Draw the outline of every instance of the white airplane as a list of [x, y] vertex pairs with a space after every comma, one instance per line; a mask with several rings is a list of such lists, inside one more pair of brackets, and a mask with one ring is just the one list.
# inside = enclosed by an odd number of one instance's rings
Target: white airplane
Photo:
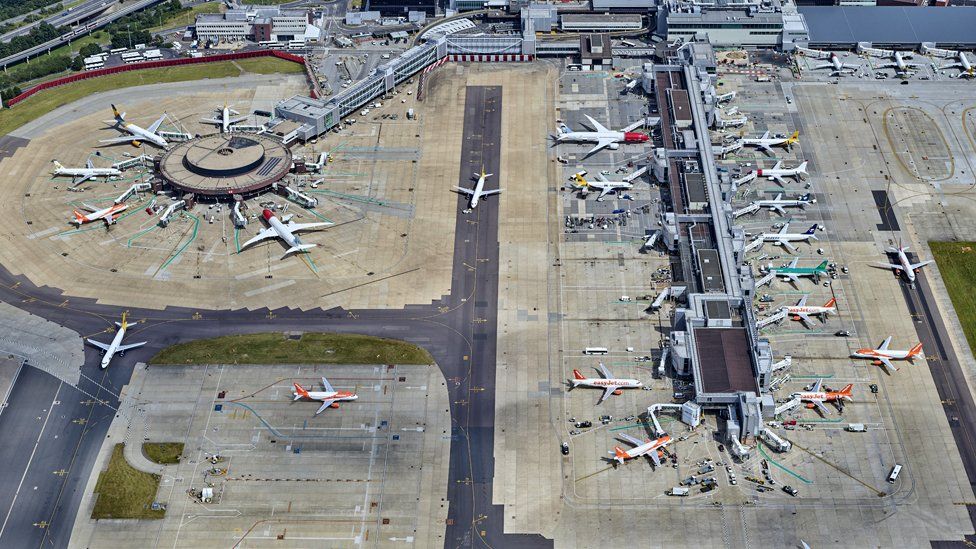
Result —
[[504, 189], [484, 190], [486, 178], [493, 175], [485, 172], [483, 167], [481, 173], [475, 173], [474, 176], [478, 178], [474, 189], [469, 189], [456, 186], [454, 188], [455, 191], [470, 196], [468, 211], [472, 210], [476, 208], [480, 200], [484, 197], [501, 193]]
[[822, 306], [813, 306], [805, 305], [809, 295], [803, 295], [796, 305], [784, 307], [792, 319], [802, 322], [806, 328], [811, 329], [814, 323], [811, 316], [815, 316], [820, 317], [824, 322], [828, 318], [830, 314], [837, 314], [836, 302], [836, 298], [832, 298]]
[[971, 63], [963, 50], [962, 51], [955, 52], [956, 61], [938, 68], [941, 70], [952, 68], [956, 68], [960, 69], [960, 73], [955, 78], [968, 78], [966, 79], [976, 78], [976, 70]]
[[823, 404], [826, 402], [838, 402], [841, 407], [844, 401], [848, 401], [853, 402], [853, 384], [849, 384], [839, 391], [822, 391], [822, 379], [818, 379], [813, 386], [810, 391], [795, 392], [791, 394], [791, 398], [806, 402], [808, 408], [818, 408], [824, 415], [828, 415], [832, 412]]
[[612, 192], [622, 190], [628, 190], [633, 188], [633, 184], [625, 177], [623, 181], [609, 181], [601, 174], [596, 175], [597, 181], [589, 182], [579, 172], [573, 176], [575, 181], [574, 187], [585, 192], [592, 188], [600, 191], [596, 201], [601, 201], [607, 195]]
[[86, 162], [86, 168], [67, 168], [61, 164], [56, 160], [53, 161], [55, 168], [53, 176], [68, 176], [72, 177], [72, 185], [78, 185], [89, 179], [96, 177], [103, 177], [122, 176], [122, 171], [116, 168], [96, 168], [90, 158]]
[[322, 377], [322, 383], [324, 391], [310, 391], [302, 387], [298, 382], [293, 383], [295, 389], [293, 402], [302, 399], [322, 401], [322, 404], [315, 413], [316, 416], [329, 407], [335, 408], [339, 408], [338, 402], [349, 401], [353, 401], [358, 399], [358, 395], [348, 391], [336, 391], [325, 377]]
[[914, 358], [922, 353], [922, 344], [918, 343], [909, 350], [890, 350], [889, 345], [893, 336], [888, 336], [877, 349], [866, 348], [857, 350], [849, 356], [853, 358], [862, 358], [871, 359], [873, 364], [882, 366], [887, 370], [898, 370], [890, 360], [907, 360], [912, 363]]
[[643, 143], [649, 141], [649, 136], [643, 133], [632, 131], [645, 123], [643, 119], [619, 131], [614, 131], [605, 127], [588, 115], [584, 115], [593, 131], [576, 132], [572, 131], [565, 125], [560, 125], [558, 133], [553, 137], [557, 143], [569, 142], [574, 143], [597, 143], [585, 156], [588, 156], [604, 148], [608, 148], [612, 150], [617, 150], [620, 143]]
[[756, 177], [766, 177], [768, 180], [777, 182], [781, 186], [785, 187], [786, 182], [783, 177], [792, 177], [799, 181], [804, 177], [808, 175], [807, 170], [808, 161], [805, 161], [793, 168], [782, 168], [783, 161], [778, 161], [773, 167], [768, 169], [756, 169]]
[[909, 250], [909, 247], [900, 246], [897, 248], [888, 247], [886, 252], [898, 255], [899, 264], [878, 263], [874, 266], [895, 270], [898, 274], [904, 273], [910, 284], [914, 284], [918, 270], [923, 267], [928, 265], [934, 262], [934, 260], [928, 260], [913, 264], [909, 261], [905, 252]]
[[802, 209], [807, 205], [816, 203], [816, 199], [811, 199], [809, 194], [804, 194], [798, 198], [790, 199], [783, 199], [780, 192], [773, 200], [759, 200], [752, 202], [762, 208], [768, 208], [774, 210], [781, 216], [786, 216], [786, 212], [784, 208], [793, 207], [798, 207]]
[[140, 146], [142, 142], [148, 142], [165, 149], [168, 145], [167, 140], [158, 134], [159, 128], [166, 116], [165, 113], [148, 128], [144, 129], [130, 122], [125, 122], [125, 112], [119, 113], [113, 103], [112, 108], [114, 116], [114, 121], [106, 121], [106, 123], [111, 124], [117, 129], [131, 135], [105, 140], [100, 140], [100, 143], [108, 144], [129, 143], [135, 146]]
[[241, 251], [254, 243], [270, 238], [278, 237], [282, 239], [289, 247], [282, 258], [287, 257], [290, 253], [307, 251], [318, 244], [303, 244], [295, 232], [333, 225], [329, 222], [297, 223], [290, 222], [292, 215], [284, 216], [281, 222], [269, 209], [264, 209], [262, 216], [270, 226], [260, 231], [258, 235], [244, 243], [241, 247]]
[[106, 344], [87, 338], [86, 341], [90, 344], [101, 349], [104, 355], [101, 361], [101, 369], [107, 368], [114, 355], [124, 356], [125, 351], [145, 345], [148, 342], [142, 342], [125, 345], [121, 344], [128, 326], [127, 319], [127, 313], [123, 313], [121, 321], [114, 324], [119, 328], [110, 344]]
[[810, 239], [819, 240], [815, 233], [817, 228], [816, 224], [811, 226], [808, 230], [802, 233], [788, 233], [789, 223], [785, 223], [778, 233], [762, 233], [754, 240], [762, 243], [769, 242], [782, 246], [791, 252], [796, 252], [797, 248], [790, 243], [794, 242], [809, 242]]
[[573, 370], [574, 378], [569, 380], [573, 388], [581, 386], [603, 388], [604, 392], [599, 401], [601, 403], [605, 400], [612, 394], [617, 395], [621, 394], [621, 389], [626, 388], [638, 388], [642, 387], [642, 382], [636, 379], [615, 379], [605, 366], [601, 361], [598, 368], [602, 376], [597, 378], [585, 378], [580, 371], [575, 369]]
[[916, 70], [922, 66], [918, 64], [904, 61], [914, 56], [911, 52], [906, 52], [887, 50], [878, 50], [870, 49], [867, 54], [882, 57], [892, 58], [892, 62], [879, 65], [874, 68], [878, 69], [893, 68], [898, 75], [903, 76], [907, 76], [911, 70]]
[[650, 458], [656, 466], [660, 466], [663, 455], [663, 448], [671, 442], [671, 437], [667, 434], [653, 440], [642, 441], [634, 437], [621, 432], [618, 436], [635, 447], [625, 451], [616, 445], [611, 453], [613, 456], [613, 460], [622, 465], [626, 460], [636, 458], [642, 456], [646, 456]]
[[831, 76], [841, 76], [844, 74], [849, 74], [857, 71], [859, 65], [844, 63], [842, 62], [835, 53], [831, 52], [827, 58], [830, 62], [818, 65], [812, 68], [818, 70], [827, 69], [831, 69]]
[[205, 118], [201, 119], [201, 122], [214, 125], [220, 126], [223, 133], [229, 132], [232, 125], [246, 120], [245, 116], [234, 117], [231, 115], [240, 115], [240, 113], [230, 108], [226, 104], [221, 107], [218, 107], [214, 110], [219, 113], [219, 117]]
[[740, 143], [744, 146], [754, 146], [768, 153], [772, 153], [772, 146], [783, 146], [788, 150], [791, 148], [792, 144], [798, 142], [799, 131], [796, 131], [789, 137], [778, 138], [770, 137], [771, 133], [767, 130], [760, 138], [741, 138]]
[[73, 210], [74, 219], [70, 222], [80, 226], [100, 219], [104, 221], [106, 225], [111, 225], [116, 223], [119, 214], [128, 208], [127, 204], [122, 203], [120, 204], [114, 204], [108, 207], [99, 209], [83, 203], [83, 209], [87, 210], [85, 214], [77, 210]]

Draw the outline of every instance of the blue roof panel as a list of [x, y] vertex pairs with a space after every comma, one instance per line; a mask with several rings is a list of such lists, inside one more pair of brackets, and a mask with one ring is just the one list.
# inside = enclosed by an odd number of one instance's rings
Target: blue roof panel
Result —
[[951, 7], [827, 6], [805, 6], [797, 9], [805, 18], [808, 27], [811, 45], [853, 45], [859, 42], [870, 42], [876, 45], [884, 45], [914, 47], [923, 42], [933, 42], [940, 45], [953, 46], [976, 45], [976, 7], [965, 6]]

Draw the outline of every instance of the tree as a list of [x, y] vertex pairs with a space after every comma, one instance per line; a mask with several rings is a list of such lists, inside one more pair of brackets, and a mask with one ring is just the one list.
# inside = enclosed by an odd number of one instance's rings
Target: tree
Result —
[[82, 47], [79, 51], [79, 56], [83, 58], [88, 57], [101, 53], [102, 49], [100, 45], [93, 43], [89, 43]]
[[70, 68], [74, 71], [81, 71], [84, 67], [83, 56], [79, 55], [73, 58], [71, 62]]

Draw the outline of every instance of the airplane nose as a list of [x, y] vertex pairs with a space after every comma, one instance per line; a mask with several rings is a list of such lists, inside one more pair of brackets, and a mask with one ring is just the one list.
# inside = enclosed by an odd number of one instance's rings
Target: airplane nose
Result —
[[262, 213], [263, 217], [267, 220], [270, 220], [274, 215], [270, 210], [266, 209], [264, 209]]

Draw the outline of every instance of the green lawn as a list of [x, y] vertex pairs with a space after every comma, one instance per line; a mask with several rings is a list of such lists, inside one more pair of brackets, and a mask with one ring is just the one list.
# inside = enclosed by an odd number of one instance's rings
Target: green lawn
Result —
[[60, 107], [95, 93], [128, 87], [161, 83], [197, 80], [203, 78], [221, 78], [241, 75], [241, 70], [262, 74], [281, 73], [291, 73], [304, 70], [299, 64], [274, 58], [258, 58], [253, 59], [150, 69], [137, 70], [80, 81], [40, 92], [9, 109], [0, 110], [0, 135], [5, 135], [24, 124]]
[[151, 359], [150, 364], [432, 364], [433, 360], [427, 351], [406, 342], [354, 334], [306, 333], [299, 339], [288, 339], [281, 333], [264, 333], [260, 334], [228, 336], [176, 345], [165, 349]]
[[161, 476], [139, 471], [131, 467], [125, 459], [123, 453], [124, 444], [115, 444], [108, 468], [100, 474], [94, 491], [97, 497], [92, 514], [92, 519], [161, 519], [166, 514], [164, 510], [153, 511], [150, 507], [156, 496]]
[[929, 242], [930, 248], [936, 261], [941, 275], [945, 283], [956, 313], [961, 323], [971, 349], [976, 353], [976, 242]]
[[196, 15], [201, 14], [222, 13], [226, 10], [223, 3], [215, 1], [196, 5], [187, 11], [170, 17], [164, 20], [159, 24], [146, 30], [153, 32], [157, 32], [161, 30], [190, 25], [195, 23]]
[[152, 461], [159, 464], [166, 465], [179, 463], [179, 458], [183, 451], [184, 447], [184, 443], [143, 443], [142, 449], [145, 456]]

